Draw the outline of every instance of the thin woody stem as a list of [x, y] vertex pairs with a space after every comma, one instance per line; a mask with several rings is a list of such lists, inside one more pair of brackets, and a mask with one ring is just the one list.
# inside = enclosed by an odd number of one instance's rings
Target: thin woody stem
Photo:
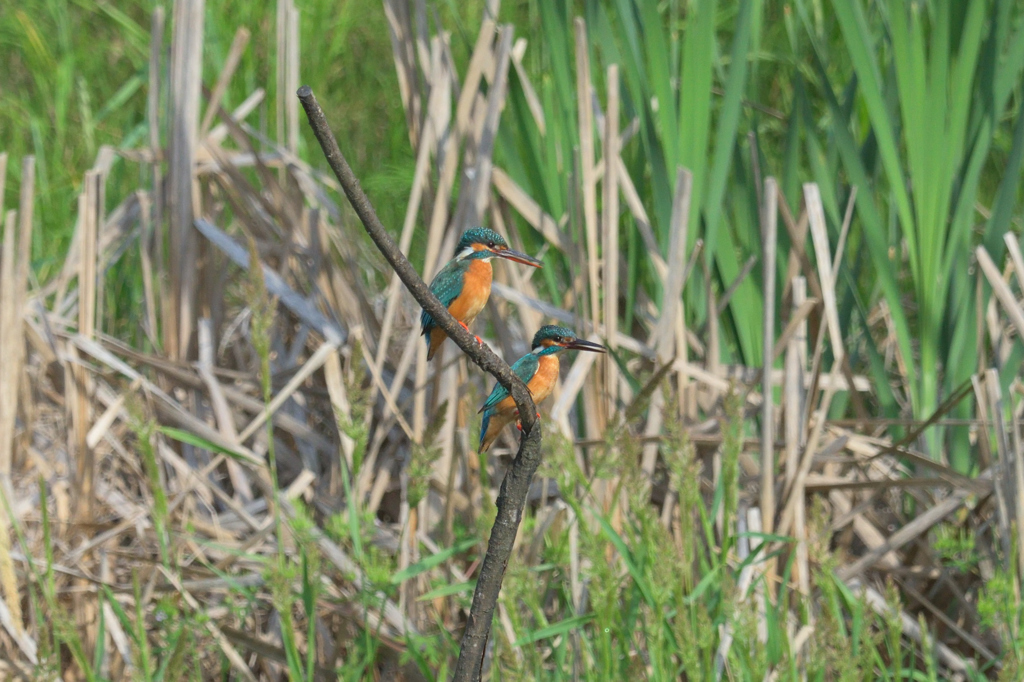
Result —
[[453, 677], [456, 682], [471, 682], [480, 678], [489, 633], [504, 574], [510, 557], [532, 478], [541, 461], [541, 431], [531, 394], [523, 382], [513, 373], [508, 365], [455, 320], [432, 292], [388, 234], [342, 153], [321, 108], [309, 86], [302, 86], [297, 92], [310, 124], [328, 162], [365, 229], [418, 303], [432, 316], [436, 323], [463, 351], [471, 360], [509, 390], [522, 418], [522, 436], [518, 453], [503, 481], [496, 501], [497, 513], [479, 576], [462, 641], [459, 659]]

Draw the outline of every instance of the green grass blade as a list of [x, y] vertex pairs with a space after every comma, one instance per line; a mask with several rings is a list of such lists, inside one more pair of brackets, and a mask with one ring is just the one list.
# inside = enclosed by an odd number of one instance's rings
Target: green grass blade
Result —
[[711, 169], [708, 181], [708, 192], [704, 208], [705, 218], [705, 253], [708, 258], [717, 255], [717, 240], [720, 233], [718, 224], [722, 213], [727, 180], [733, 155], [742, 107], [742, 97], [747, 83], [748, 61], [747, 55], [751, 39], [751, 4], [749, 0], [741, 0], [730, 55], [730, 68], [724, 87], [725, 92], [716, 127], [714, 149], [711, 159]]
[[611, 526], [607, 519], [595, 510], [591, 510], [603, 533], [611, 542], [619, 554], [647, 604], [653, 608], [655, 604], [651, 590], [646, 577], [638, 565], [633, 554], [623, 539]]
[[434, 599], [460, 594], [474, 592], [476, 585], [476, 580], [472, 580], [462, 583], [453, 583], [441, 586], [427, 592], [417, 597], [417, 601], [430, 601]]
[[455, 545], [428, 556], [393, 575], [390, 580], [391, 584], [396, 585], [440, 565], [452, 557], [473, 547], [479, 543], [478, 538], [469, 538], [461, 541]]
[[554, 624], [548, 626], [528, 633], [514, 642], [512, 647], [519, 647], [546, 639], [553, 638], [579, 628], [595, 618], [594, 614], [583, 615], [571, 617]]

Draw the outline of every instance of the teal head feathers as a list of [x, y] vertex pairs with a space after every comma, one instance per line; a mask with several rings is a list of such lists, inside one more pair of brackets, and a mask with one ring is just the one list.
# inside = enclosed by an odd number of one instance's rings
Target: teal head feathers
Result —
[[564, 326], [552, 325], [545, 325], [538, 330], [533, 339], [532, 346], [532, 353], [538, 355], [549, 355], [565, 350], [583, 350], [601, 353], [607, 352], [604, 346], [578, 338], [572, 330]]
[[510, 249], [505, 239], [498, 233], [488, 228], [476, 227], [464, 232], [456, 248], [455, 260], [480, 259], [488, 260], [494, 257], [502, 258], [537, 267], [541, 265], [540, 261], [525, 254]]

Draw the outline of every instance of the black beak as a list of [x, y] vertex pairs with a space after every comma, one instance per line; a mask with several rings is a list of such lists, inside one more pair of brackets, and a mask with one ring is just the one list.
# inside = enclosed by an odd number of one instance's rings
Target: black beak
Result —
[[564, 345], [565, 349], [587, 351], [599, 353], [605, 353], [606, 349], [604, 346], [581, 339], [578, 338]]
[[495, 256], [538, 268], [542, 267], [542, 262], [539, 260], [520, 252], [509, 249], [493, 250], [492, 252]]

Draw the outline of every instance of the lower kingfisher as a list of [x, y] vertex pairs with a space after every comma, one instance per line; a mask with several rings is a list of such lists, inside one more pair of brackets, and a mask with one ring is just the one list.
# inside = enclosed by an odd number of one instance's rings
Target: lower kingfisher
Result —
[[[455, 257], [440, 270], [431, 282], [430, 289], [460, 324], [468, 331], [469, 326], [483, 309], [490, 295], [492, 279], [491, 259], [497, 257], [540, 268], [541, 261], [522, 253], [510, 249], [504, 238], [493, 230], [478, 227], [467, 230], [462, 236], [458, 244]], [[428, 349], [427, 360], [432, 358], [447, 336], [436, 324], [431, 315], [424, 310], [421, 314], [422, 334], [427, 337]], [[480, 337], [476, 337], [477, 342], [481, 343]]]
[[[528, 386], [535, 403], [539, 404], [549, 396], [559, 375], [559, 362], [557, 354], [565, 350], [581, 350], [600, 353], [607, 352], [604, 346], [578, 338], [569, 328], [553, 325], [546, 325], [535, 334], [532, 344], [532, 351], [515, 362], [510, 369]], [[509, 390], [497, 384], [480, 410], [483, 414], [478, 452], [486, 452], [504, 427], [518, 418], [518, 411]]]

